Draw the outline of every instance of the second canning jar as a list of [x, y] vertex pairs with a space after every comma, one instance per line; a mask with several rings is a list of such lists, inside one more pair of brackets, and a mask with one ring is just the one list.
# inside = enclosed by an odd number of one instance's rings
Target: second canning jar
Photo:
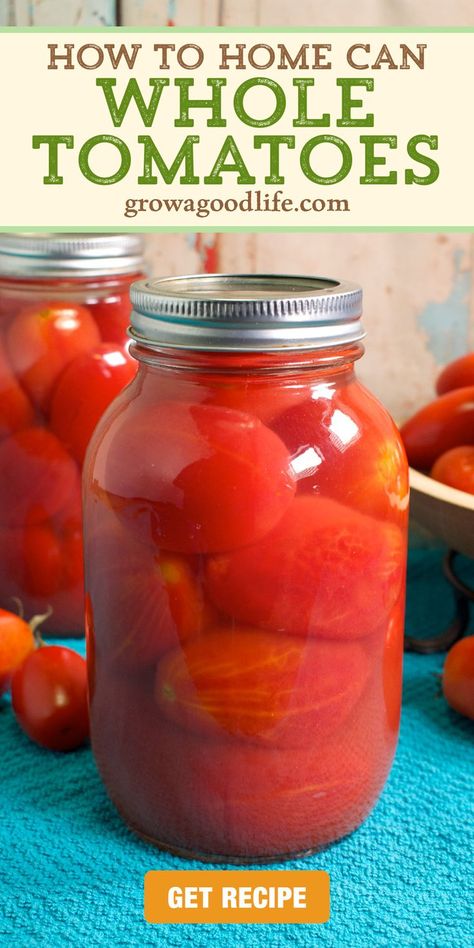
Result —
[[136, 378], [105, 414], [93, 438], [85, 471], [86, 602], [92, 743], [99, 768], [112, 799], [129, 824], [152, 842], [185, 855], [240, 861], [262, 860], [318, 849], [353, 831], [369, 813], [383, 787], [396, 746], [400, 708], [408, 490], [406, 461], [397, 430], [385, 409], [356, 379], [353, 363], [362, 355], [361, 290], [353, 285], [309, 277], [204, 275], [136, 283], [132, 289], [134, 354], [139, 366]]
[[44, 629], [48, 632], [80, 635], [84, 630], [81, 499], [81, 468], [88, 441], [103, 411], [135, 373], [136, 364], [126, 349], [130, 313], [129, 286], [143, 271], [141, 238], [121, 235], [43, 234], [0, 234], [0, 607], [12, 610], [20, 603], [26, 618], [51, 612]]

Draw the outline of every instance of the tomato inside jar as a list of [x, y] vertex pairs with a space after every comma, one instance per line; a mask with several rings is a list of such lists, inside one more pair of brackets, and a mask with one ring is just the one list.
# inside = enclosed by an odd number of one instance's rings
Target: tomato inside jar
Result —
[[384, 408], [358, 382], [353, 365], [362, 354], [361, 289], [351, 284], [309, 277], [228, 276], [216, 274], [138, 282], [132, 286], [132, 353], [139, 365], [136, 378], [105, 413], [93, 437], [84, 472], [87, 617], [92, 747], [108, 793], [131, 828], [158, 846], [185, 856], [235, 862], [258, 862], [319, 850], [356, 829], [374, 806], [388, 774], [396, 747], [400, 709], [408, 503], [407, 463], [397, 429]]
[[59, 234], [0, 234], [0, 605], [9, 610], [18, 599], [25, 615], [51, 613], [43, 628], [48, 633], [84, 635], [81, 481], [82, 464], [91, 435], [104, 410], [136, 373], [136, 363], [129, 354], [127, 333], [130, 317], [129, 287], [143, 272], [141, 240], [134, 236], [115, 235]]

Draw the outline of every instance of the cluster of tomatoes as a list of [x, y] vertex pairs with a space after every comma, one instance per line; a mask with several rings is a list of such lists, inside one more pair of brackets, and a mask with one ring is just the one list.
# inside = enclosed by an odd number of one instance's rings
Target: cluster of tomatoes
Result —
[[57, 751], [71, 750], [85, 743], [89, 733], [89, 724], [87, 700], [87, 676], [85, 660], [73, 650], [60, 646], [45, 646], [36, 631], [47, 616], [36, 616], [28, 623], [19, 615], [0, 609], [0, 696], [11, 690], [12, 706], [18, 722], [27, 735], [40, 746]]
[[437, 398], [421, 409], [402, 427], [401, 431], [409, 462], [416, 469], [430, 473], [433, 478], [452, 487], [474, 494], [474, 353], [469, 353], [446, 366], [440, 374], [436, 383]]
[[80, 472], [90, 437], [103, 411], [135, 373], [136, 364], [125, 347], [130, 305], [125, 292], [115, 295], [99, 295], [84, 305], [55, 298], [25, 306], [5, 293], [1, 300], [0, 370], [0, 603], [9, 608], [13, 597], [20, 599], [27, 614], [45, 612], [51, 606], [52, 612], [47, 624], [48, 631], [80, 633], [83, 628], [83, 576]]
[[[435, 479], [459, 490], [474, 494], [474, 353], [470, 353], [448, 364], [441, 372], [436, 382], [437, 398], [420, 410], [402, 427], [401, 432], [410, 464], [415, 468], [429, 473]], [[457, 643], [448, 654], [443, 673], [443, 691], [447, 701], [457, 712], [474, 719], [474, 637], [468, 637]]]
[[[151, 374], [136, 394], [101, 425], [102, 446], [96, 446], [85, 474], [90, 499], [86, 507], [86, 608], [90, 661], [91, 725], [94, 750], [111, 796], [133, 825], [152, 838], [200, 851], [261, 853], [286, 852], [324, 844], [355, 827], [368, 812], [383, 784], [396, 740], [400, 698], [407, 493], [406, 464], [395, 427], [377, 403], [351, 378], [281, 379], [241, 376]], [[131, 778], [140, 772], [139, 790]]]

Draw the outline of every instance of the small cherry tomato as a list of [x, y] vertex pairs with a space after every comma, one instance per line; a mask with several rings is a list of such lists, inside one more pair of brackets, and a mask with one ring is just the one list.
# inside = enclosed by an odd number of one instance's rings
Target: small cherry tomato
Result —
[[474, 494], [474, 445], [468, 445], [454, 448], [446, 452], [439, 457], [435, 463], [431, 471], [431, 476], [435, 479], [452, 487], [469, 493]]
[[8, 329], [7, 336], [7, 349], [10, 362], [14, 373], [35, 403], [43, 410], [47, 409], [52, 390], [59, 375], [68, 364], [78, 355], [91, 349], [100, 343], [99, 331], [89, 309], [76, 304], [65, 302], [51, 302], [43, 306], [39, 305], [31, 306], [21, 311]]
[[105, 298], [91, 299], [86, 302], [94, 318], [103, 341], [123, 345], [127, 336], [127, 330], [130, 322], [131, 306], [129, 294], [125, 293], [120, 295], [109, 296]]
[[82, 464], [89, 441], [100, 418], [109, 405], [120, 392], [136, 374], [137, 363], [125, 350], [114, 344], [103, 344], [73, 360], [61, 375], [52, 395], [50, 418], [50, 426], [53, 431], [80, 464]]
[[474, 351], [455, 360], [447, 365], [441, 372], [437, 379], [436, 390], [438, 395], [442, 395], [452, 390], [469, 386], [474, 386]]
[[78, 481], [78, 470], [74, 461], [54, 435], [42, 428], [30, 428], [17, 432], [0, 444], [0, 495], [2, 499], [0, 519], [4, 526], [23, 526], [42, 522], [55, 514], [66, 505]]
[[65, 751], [81, 746], [87, 739], [89, 731], [87, 697], [87, 673], [85, 659], [72, 650], [61, 646], [42, 646], [30, 655], [13, 676], [11, 689], [13, 710], [19, 724], [32, 741], [52, 750]]
[[31, 626], [18, 615], [0, 608], [0, 695], [8, 689], [13, 674], [30, 653], [35, 649], [35, 638]]
[[[197, 553], [232, 549], [255, 541], [274, 527], [291, 503], [295, 490], [295, 480], [291, 470], [289, 453], [280, 438], [255, 416], [232, 409], [208, 405], [169, 402], [146, 407], [136, 414], [132, 424], [109, 431], [109, 446], [104, 485], [110, 502], [123, 522], [137, 535], [148, 541], [151, 536], [158, 547], [184, 553]], [[139, 462], [131, 467], [129, 458], [139, 458]]]
[[459, 640], [450, 650], [446, 659], [443, 671], [442, 685], [445, 698], [449, 705], [459, 713], [474, 720], [474, 635]]
[[452, 448], [467, 444], [474, 444], [474, 385], [453, 390], [439, 397], [421, 409], [401, 427], [401, 433], [410, 465], [420, 470], [430, 470], [438, 457]]
[[27, 396], [16, 379], [8, 363], [3, 344], [0, 340], [0, 440], [16, 431], [30, 426], [34, 420], [34, 410]]

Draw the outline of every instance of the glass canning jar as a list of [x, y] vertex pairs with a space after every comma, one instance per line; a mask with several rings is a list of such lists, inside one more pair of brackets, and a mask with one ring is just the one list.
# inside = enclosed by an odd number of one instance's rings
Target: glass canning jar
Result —
[[263, 860], [319, 849], [354, 830], [372, 809], [389, 771], [398, 735], [402, 662], [408, 491], [406, 460], [397, 429], [386, 411], [355, 377], [354, 363], [362, 354], [361, 291], [353, 285], [309, 277], [204, 275], [136, 283], [132, 288], [132, 350], [139, 366], [136, 378], [107, 411], [94, 434], [84, 472], [87, 630], [92, 742], [98, 766], [112, 800], [131, 827], [157, 845], [185, 855], [241, 862]]
[[129, 286], [132, 281], [143, 275], [142, 242], [137, 236], [78, 234], [8, 234], [0, 234], [0, 607], [13, 609], [15, 599], [21, 602], [25, 617], [52, 612], [43, 628], [50, 633], [84, 634], [83, 575], [80, 472], [88, 440], [102, 412], [136, 372], [136, 362], [129, 356], [127, 330], [130, 315]]

